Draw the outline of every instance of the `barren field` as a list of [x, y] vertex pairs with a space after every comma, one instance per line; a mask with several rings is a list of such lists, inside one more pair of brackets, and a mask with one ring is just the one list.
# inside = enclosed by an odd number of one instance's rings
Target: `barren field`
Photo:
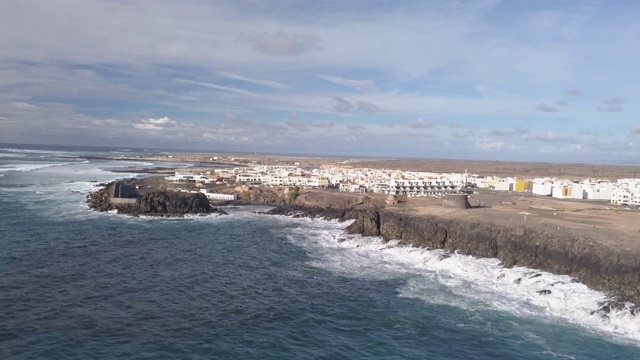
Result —
[[640, 177], [640, 166], [609, 165], [595, 164], [569, 164], [547, 163], [489, 161], [418, 159], [377, 160], [350, 159], [340, 158], [296, 157], [259, 155], [249, 156], [245, 155], [215, 154], [178, 154], [164, 155], [129, 157], [111, 157], [115, 159], [186, 162], [213, 163], [226, 163], [236, 165], [246, 165], [261, 164], [270, 165], [281, 164], [292, 165], [296, 164], [304, 168], [315, 168], [325, 165], [345, 166], [357, 168], [394, 169], [409, 171], [424, 171], [442, 173], [461, 173], [465, 171], [483, 176], [507, 176], [531, 178], [536, 177], [555, 177], [579, 180], [587, 178], [597, 178], [604, 179], [635, 178]]
[[488, 193], [470, 195], [469, 201], [474, 208], [465, 210], [445, 208], [441, 206], [443, 199], [431, 198], [410, 198], [389, 209], [413, 214], [434, 215], [446, 218], [455, 218], [473, 221], [490, 222], [500, 225], [520, 226], [553, 232], [568, 232], [577, 236], [590, 238], [610, 247], [625, 251], [631, 250], [640, 253], [640, 212], [622, 207], [615, 207], [603, 201], [591, 201], [565, 200], [529, 195], [524, 195], [513, 193]]

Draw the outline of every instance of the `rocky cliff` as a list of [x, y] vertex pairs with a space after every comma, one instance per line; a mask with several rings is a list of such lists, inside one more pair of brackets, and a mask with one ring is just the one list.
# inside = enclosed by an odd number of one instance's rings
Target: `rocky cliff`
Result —
[[104, 188], [88, 195], [87, 202], [90, 208], [99, 211], [117, 210], [118, 213], [131, 215], [135, 216], [140, 215], [163, 216], [181, 216], [187, 214], [200, 214], [215, 213], [224, 214], [224, 211], [211, 207], [207, 198], [203, 193], [184, 193], [164, 191], [157, 191], [149, 192], [138, 197], [134, 203], [126, 203], [118, 204], [110, 202], [111, 188], [114, 183], [106, 184]]
[[[481, 222], [456, 219], [446, 219], [435, 216], [417, 216], [382, 208], [361, 206], [331, 207], [311, 206], [307, 204], [294, 204], [270, 210], [270, 214], [285, 214], [297, 216], [322, 217], [331, 219], [356, 220], [345, 230], [350, 233], [357, 233], [367, 236], [380, 236], [384, 241], [397, 240], [403, 245], [455, 251], [462, 254], [500, 259], [505, 267], [524, 266], [570, 276], [592, 288], [606, 292], [614, 296], [617, 301], [627, 301], [640, 305], [640, 259], [637, 254], [616, 251], [585, 237], [578, 237], [569, 233], [541, 231], [520, 226], [505, 226], [486, 221]], [[611, 307], [620, 306], [619, 302], [604, 303], [602, 312], [607, 312]]]

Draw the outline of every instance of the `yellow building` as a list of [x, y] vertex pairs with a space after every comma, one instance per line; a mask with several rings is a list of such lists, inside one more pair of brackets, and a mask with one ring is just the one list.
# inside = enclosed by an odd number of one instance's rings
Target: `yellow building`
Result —
[[515, 191], [518, 192], [530, 192], [532, 188], [532, 182], [527, 180], [519, 179], [518, 179], [515, 184]]

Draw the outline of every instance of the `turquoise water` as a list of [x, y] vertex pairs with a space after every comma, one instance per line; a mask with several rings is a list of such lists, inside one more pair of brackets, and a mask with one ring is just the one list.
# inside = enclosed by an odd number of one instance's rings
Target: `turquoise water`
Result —
[[[85, 160], [86, 151], [26, 151], [6, 148], [0, 151], [0, 359], [165, 359], [188, 358], [265, 359], [640, 359], [639, 320], [625, 313], [611, 314], [609, 320], [590, 313], [605, 296], [563, 277], [547, 274], [528, 279], [529, 269], [502, 269], [494, 259], [479, 259], [383, 244], [378, 239], [342, 235], [345, 224], [253, 214], [254, 208], [228, 208], [229, 216], [212, 216], [177, 219], [130, 218], [110, 213], [93, 213], [86, 208], [84, 197], [97, 183], [136, 174], [112, 173], [109, 169], [135, 169], [146, 164]], [[536, 294], [537, 289], [554, 285], [551, 298]], [[511, 279], [523, 277], [523, 286], [516, 286]]]

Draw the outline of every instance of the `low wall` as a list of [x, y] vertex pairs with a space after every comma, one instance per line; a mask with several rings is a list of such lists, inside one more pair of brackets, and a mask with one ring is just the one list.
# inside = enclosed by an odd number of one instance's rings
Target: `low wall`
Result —
[[110, 199], [110, 203], [115, 204], [132, 204], [136, 202], [136, 198], [115, 198], [111, 197]]
[[443, 207], [448, 208], [467, 209], [472, 208], [468, 200], [468, 194], [445, 194], [443, 202]]

